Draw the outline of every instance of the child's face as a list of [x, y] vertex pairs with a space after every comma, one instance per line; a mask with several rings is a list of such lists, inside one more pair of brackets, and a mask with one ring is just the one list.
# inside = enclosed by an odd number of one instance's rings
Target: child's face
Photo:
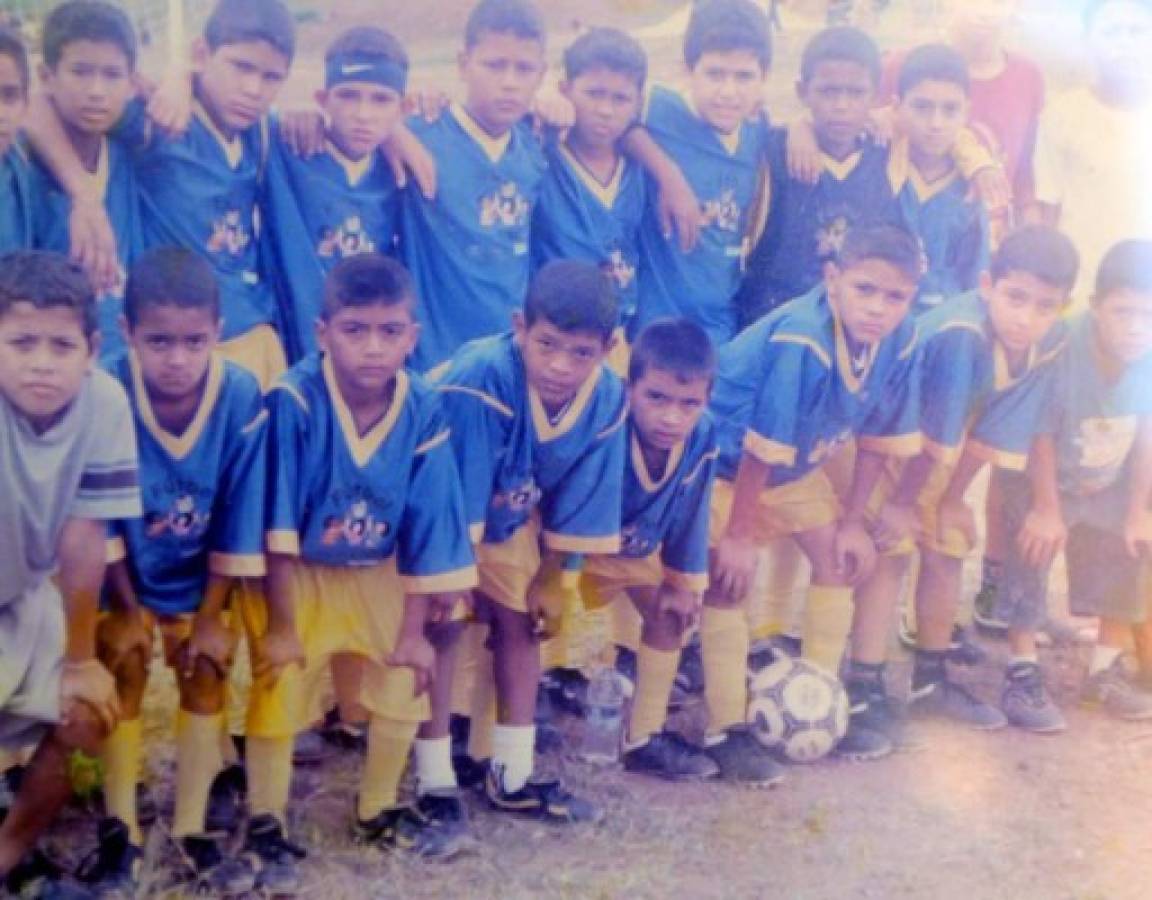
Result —
[[365, 396], [379, 396], [384, 392], [415, 347], [420, 326], [414, 321], [410, 302], [400, 302], [389, 305], [379, 303], [363, 306], [348, 306], [337, 311], [327, 320], [317, 322], [317, 343], [329, 356], [341, 388]]
[[77, 395], [94, 360], [95, 342], [86, 337], [78, 313], [69, 307], [38, 308], [27, 302], [20, 301], [13, 304], [0, 318], [0, 391], [39, 431], [50, 427]]
[[881, 259], [864, 259], [842, 268], [833, 263], [826, 264], [825, 283], [830, 301], [847, 333], [854, 341], [864, 344], [876, 344], [888, 337], [900, 324], [908, 313], [917, 289], [917, 281], [902, 270]]
[[9, 54], [0, 54], [0, 154], [6, 152], [18, 134], [27, 106], [26, 88], [21, 78], [21, 74], [15, 60]]
[[195, 44], [194, 68], [198, 76], [200, 98], [208, 108], [218, 127], [233, 133], [243, 130], [255, 124], [267, 113], [289, 72], [289, 60], [268, 42], [259, 40], [222, 45], [210, 52], [202, 40]]
[[899, 101], [898, 110], [900, 129], [907, 137], [913, 150], [920, 155], [937, 158], [950, 154], [959, 132], [966, 122], [968, 109], [968, 99], [964, 90], [954, 82], [927, 80], [912, 87]]
[[1152, 12], [1146, 6], [1127, 0], [1114, 0], [1101, 8], [1096, 14], [1087, 36], [1089, 51], [1099, 75], [1109, 80], [1146, 86], [1152, 79]]
[[798, 85], [798, 95], [811, 114], [815, 132], [823, 148], [827, 150], [847, 150], [854, 146], [868, 119], [876, 89], [871, 72], [859, 63], [843, 60], [826, 60], [817, 65], [809, 81]]
[[700, 117], [714, 128], [723, 133], [734, 133], [743, 121], [755, 113], [762, 102], [764, 83], [767, 75], [755, 53], [749, 50], [705, 51], [688, 72], [688, 87], [694, 108]]
[[1092, 309], [1101, 346], [1107, 356], [1116, 358], [1126, 365], [1133, 363], [1152, 352], [1152, 293], [1142, 292], [1129, 289], [1120, 289], [1096, 300]]
[[61, 118], [69, 125], [86, 135], [101, 135], [109, 132], [120, 118], [127, 103], [134, 93], [131, 67], [123, 50], [114, 43], [77, 40], [65, 45], [55, 70], [45, 67], [41, 70], [43, 85]]
[[711, 387], [710, 379], [702, 377], [685, 378], [668, 370], [649, 367], [639, 379], [629, 385], [630, 414], [643, 444], [653, 449], [665, 451], [684, 441], [693, 431], [707, 406]]
[[545, 71], [544, 48], [538, 40], [519, 37], [511, 33], [485, 31], [471, 48], [462, 51], [458, 59], [459, 70], [466, 89], [466, 106], [472, 116], [491, 134], [503, 134], [527, 114]]
[[995, 50], [1001, 46], [1006, 25], [1016, 13], [1017, 0], [966, 0], [965, 4], [957, 4], [951, 20], [951, 29], [952, 39], [958, 44], [976, 49]]
[[583, 72], [560, 86], [561, 93], [572, 103], [575, 116], [573, 130], [584, 144], [596, 147], [612, 147], [639, 113], [641, 89], [633, 77], [605, 68], [597, 68]]
[[1068, 299], [1068, 290], [1051, 284], [1029, 273], [1010, 271], [994, 281], [988, 273], [981, 275], [980, 288], [987, 306], [993, 330], [1000, 343], [1011, 352], [1026, 353], [1046, 334], [1059, 318]]
[[373, 151], [390, 136], [403, 114], [402, 97], [395, 89], [371, 82], [343, 82], [330, 89], [317, 92], [317, 101], [328, 116], [330, 136], [341, 152], [353, 159], [359, 159]]
[[561, 406], [571, 400], [591, 374], [602, 362], [614, 342], [610, 340], [606, 341], [596, 334], [582, 331], [564, 331], [542, 317], [529, 327], [519, 312], [514, 318], [515, 337], [523, 357], [528, 382], [547, 406]]
[[211, 354], [220, 337], [220, 321], [210, 308], [184, 308], [171, 305], [150, 305], [142, 309], [135, 326], [124, 325], [125, 338], [138, 359], [145, 384], [153, 397], [175, 402], [184, 399], [199, 391], [208, 370]]

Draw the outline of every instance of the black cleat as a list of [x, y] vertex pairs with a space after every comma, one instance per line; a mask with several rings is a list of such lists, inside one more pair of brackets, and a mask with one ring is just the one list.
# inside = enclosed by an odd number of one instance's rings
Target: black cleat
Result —
[[975, 637], [972, 628], [958, 625], [953, 626], [948, 654], [948, 659], [955, 664], [972, 667], [979, 665], [984, 662], [987, 657], [987, 652]]
[[784, 777], [783, 770], [770, 751], [761, 745], [747, 726], [737, 725], [726, 730], [723, 739], [702, 748], [718, 767], [720, 779], [760, 787], [770, 787], [780, 782]]
[[483, 783], [488, 770], [489, 760], [476, 760], [464, 753], [459, 755], [453, 755], [452, 762], [458, 785], [465, 789], [482, 789]]
[[458, 851], [464, 849], [473, 843], [467, 810], [458, 789], [442, 789], [429, 791], [420, 795], [415, 805], [415, 810], [418, 814], [441, 830], [445, 836], [459, 843]]
[[703, 779], [717, 776], [720, 770], [714, 760], [706, 753], [675, 732], [661, 731], [650, 736], [644, 744], [625, 750], [622, 757], [625, 770], [632, 773], [654, 776], [673, 781]]
[[297, 863], [306, 857], [307, 853], [302, 847], [287, 840], [280, 822], [272, 814], [262, 814], [250, 819], [244, 850], [245, 857], [251, 861], [256, 870], [256, 886], [271, 895], [293, 895], [299, 890], [300, 877]]
[[131, 843], [128, 826], [120, 819], [109, 817], [101, 820], [97, 827], [97, 847], [82, 860], [77, 870], [77, 879], [91, 890], [94, 895], [102, 900], [132, 900], [136, 893], [143, 853], [139, 847]]
[[465, 849], [467, 835], [458, 832], [454, 834], [423, 815], [417, 810], [407, 806], [397, 806], [382, 811], [367, 821], [355, 817], [352, 826], [352, 838], [359, 843], [375, 846], [382, 850], [400, 852], [424, 859], [448, 860], [456, 856]]
[[340, 717], [338, 707], [333, 707], [326, 712], [323, 721], [316, 731], [323, 739], [338, 750], [363, 754], [367, 753], [367, 723], [352, 723], [344, 722]]
[[184, 836], [178, 841], [193, 893], [215, 896], [245, 894], [256, 887], [256, 873], [251, 861], [225, 856], [220, 847], [221, 836], [206, 834]]
[[239, 764], [233, 764], [226, 767], [217, 774], [210, 787], [206, 818], [206, 831], [211, 832], [236, 832], [243, 817], [247, 796], [247, 777], [244, 767]]
[[519, 790], [508, 792], [503, 787], [501, 777], [494, 767], [490, 767], [484, 782], [485, 795], [492, 809], [563, 824], [598, 823], [603, 817], [603, 811], [588, 801], [574, 795], [565, 789], [559, 781], [528, 781]]
[[895, 751], [893, 741], [884, 733], [866, 726], [854, 712], [850, 717], [847, 731], [832, 751], [839, 758], [851, 761], [868, 761], [883, 758]]
[[578, 669], [557, 667], [544, 672], [541, 679], [541, 690], [546, 696], [553, 711], [580, 718], [585, 714], [586, 699], [589, 682], [586, 676]]
[[11, 870], [0, 884], [4, 889], [4, 895], [27, 900], [93, 900], [98, 896], [87, 888], [67, 875], [61, 867], [39, 850], [32, 850]]

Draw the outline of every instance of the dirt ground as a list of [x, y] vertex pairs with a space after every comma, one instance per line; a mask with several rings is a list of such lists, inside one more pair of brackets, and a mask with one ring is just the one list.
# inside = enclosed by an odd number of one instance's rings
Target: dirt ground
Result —
[[[1065, 648], [1043, 654], [1054, 692], [1067, 711], [1071, 729], [1063, 736], [1035, 736], [1013, 731], [985, 735], [938, 725], [913, 725], [907, 746], [888, 760], [855, 764], [828, 762], [790, 768], [786, 782], [770, 792], [749, 791], [716, 784], [670, 785], [589, 767], [561, 753], [545, 757], [543, 764], [607, 808], [603, 825], [569, 830], [495, 816], [471, 800], [480, 852], [447, 865], [413, 864], [352, 847], [345, 838], [359, 764], [347, 756], [320, 769], [300, 769], [294, 787], [292, 831], [311, 849], [303, 896], [329, 899], [406, 897], [547, 898], [877, 898], [1122, 900], [1152, 897], [1148, 878], [1152, 861], [1152, 725], [1119, 724], [1075, 705], [1086, 651]], [[459, 0], [396, 4], [343, 0], [324, 22], [303, 28], [299, 65], [286, 92], [288, 103], [304, 103], [319, 74], [318, 52], [333, 32], [356, 20], [381, 20], [408, 41], [415, 61], [414, 82], [449, 85], [458, 32], [470, 3]], [[543, 3], [553, 27], [552, 56], [581, 22], [609, 22], [641, 32], [659, 77], [675, 74], [679, 20], [666, 18], [681, 5], [663, 0], [559, 0]], [[171, 714], [175, 696], [167, 673], [155, 677], [147, 706], [149, 771], [166, 822], [170, 820], [172, 780]], [[790, 109], [791, 83], [799, 47], [815, 26], [787, 5], [769, 96], [773, 111]], [[144, 893], [158, 897], [173, 855], [164, 829], [157, 825], [148, 841]], [[909, 26], [930, 32], [936, 5], [908, 0], [910, 18], [880, 23], [882, 38], [907, 43]], [[985, 698], [995, 699], [1005, 659], [1004, 646], [991, 643], [992, 661], [967, 676]], [[65, 854], [75, 856], [89, 845], [91, 822], [72, 816], [52, 838]], [[1045, 50], [1054, 60], [1068, 30], [1059, 23], [1046, 30]], [[679, 723], [690, 731], [700, 726], [700, 705], [682, 712]], [[894, 667], [893, 684], [903, 691], [908, 663], [902, 657]], [[563, 726], [578, 740], [578, 722]]]

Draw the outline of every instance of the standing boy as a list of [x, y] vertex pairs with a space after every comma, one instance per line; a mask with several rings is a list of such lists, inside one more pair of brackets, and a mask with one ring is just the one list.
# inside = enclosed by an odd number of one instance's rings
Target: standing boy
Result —
[[26, 50], [17, 34], [0, 29], [0, 198], [4, 199], [0, 213], [0, 252], [33, 247], [36, 204], [28, 158], [20, 142], [20, 130], [27, 107], [30, 74]]

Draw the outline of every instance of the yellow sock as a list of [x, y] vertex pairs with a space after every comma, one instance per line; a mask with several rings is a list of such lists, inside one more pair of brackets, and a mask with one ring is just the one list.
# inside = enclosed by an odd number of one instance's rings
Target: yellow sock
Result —
[[705, 696], [709, 712], [708, 734], [714, 735], [745, 721], [747, 700], [746, 681], [747, 661], [750, 639], [748, 625], [743, 608], [725, 609], [704, 606], [701, 619], [701, 648], [705, 679]]
[[177, 838], [204, 832], [206, 811], [211, 782], [223, 765], [219, 737], [225, 721], [224, 713], [200, 715], [180, 709], [177, 716], [176, 735], [176, 789], [173, 834]]
[[546, 670], [554, 668], [569, 668], [571, 657], [569, 643], [569, 636], [562, 631], [554, 637], [543, 642], [541, 648], [542, 669]]
[[611, 635], [613, 643], [638, 653], [642, 650], [641, 642], [642, 620], [635, 606], [625, 593], [615, 599], [610, 605], [611, 629]]
[[249, 802], [251, 815], [272, 814], [283, 824], [291, 787], [293, 737], [266, 738], [249, 736], [247, 740], [247, 768], [249, 784]]
[[397, 802], [399, 785], [407, 765], [410, 751], [418, 729], [417, 723], [402, 722], [373, 715], [369, 722], [367, 755], [362, 776], [358, 801], [358, 814], [361, 820], [371, 819], [385, 809], [395, 806]]
[[663, 728], [667, 715], [667, 706], [675, 678], [680, 656], [679, 651], [664, 651], [641, 645], [637, 654], [637, 678], [627, 737], [630, 744], [636, 745]]
[[811, 585], [808, 591], [804, 613], [802, 640], [802, 656], [826, 669], [830, 674], [837, 675], [850, 632], [853, 613], [853, 592], [851, 588]]
[[141, 833], [137, 818], [136, 791], [142, 757], [142, 722], [139, 718], [122, 720], [105, 741], [102, 754], [106, 811], [108, 816], [122, 820], [128, 827], [132, 842], [138, 846], [141, 842]]
[[492, 736], [496, 718], [496, 707], [495, 686], [492, 653], [484, 646], [488, 633], [488, 626], [474, 626], [470, 629], [471, 649], [475, 661], [470, 709], [470, 726], [468, 746], [468, 755], [477, 760], [491, 759], [492, 754]]

